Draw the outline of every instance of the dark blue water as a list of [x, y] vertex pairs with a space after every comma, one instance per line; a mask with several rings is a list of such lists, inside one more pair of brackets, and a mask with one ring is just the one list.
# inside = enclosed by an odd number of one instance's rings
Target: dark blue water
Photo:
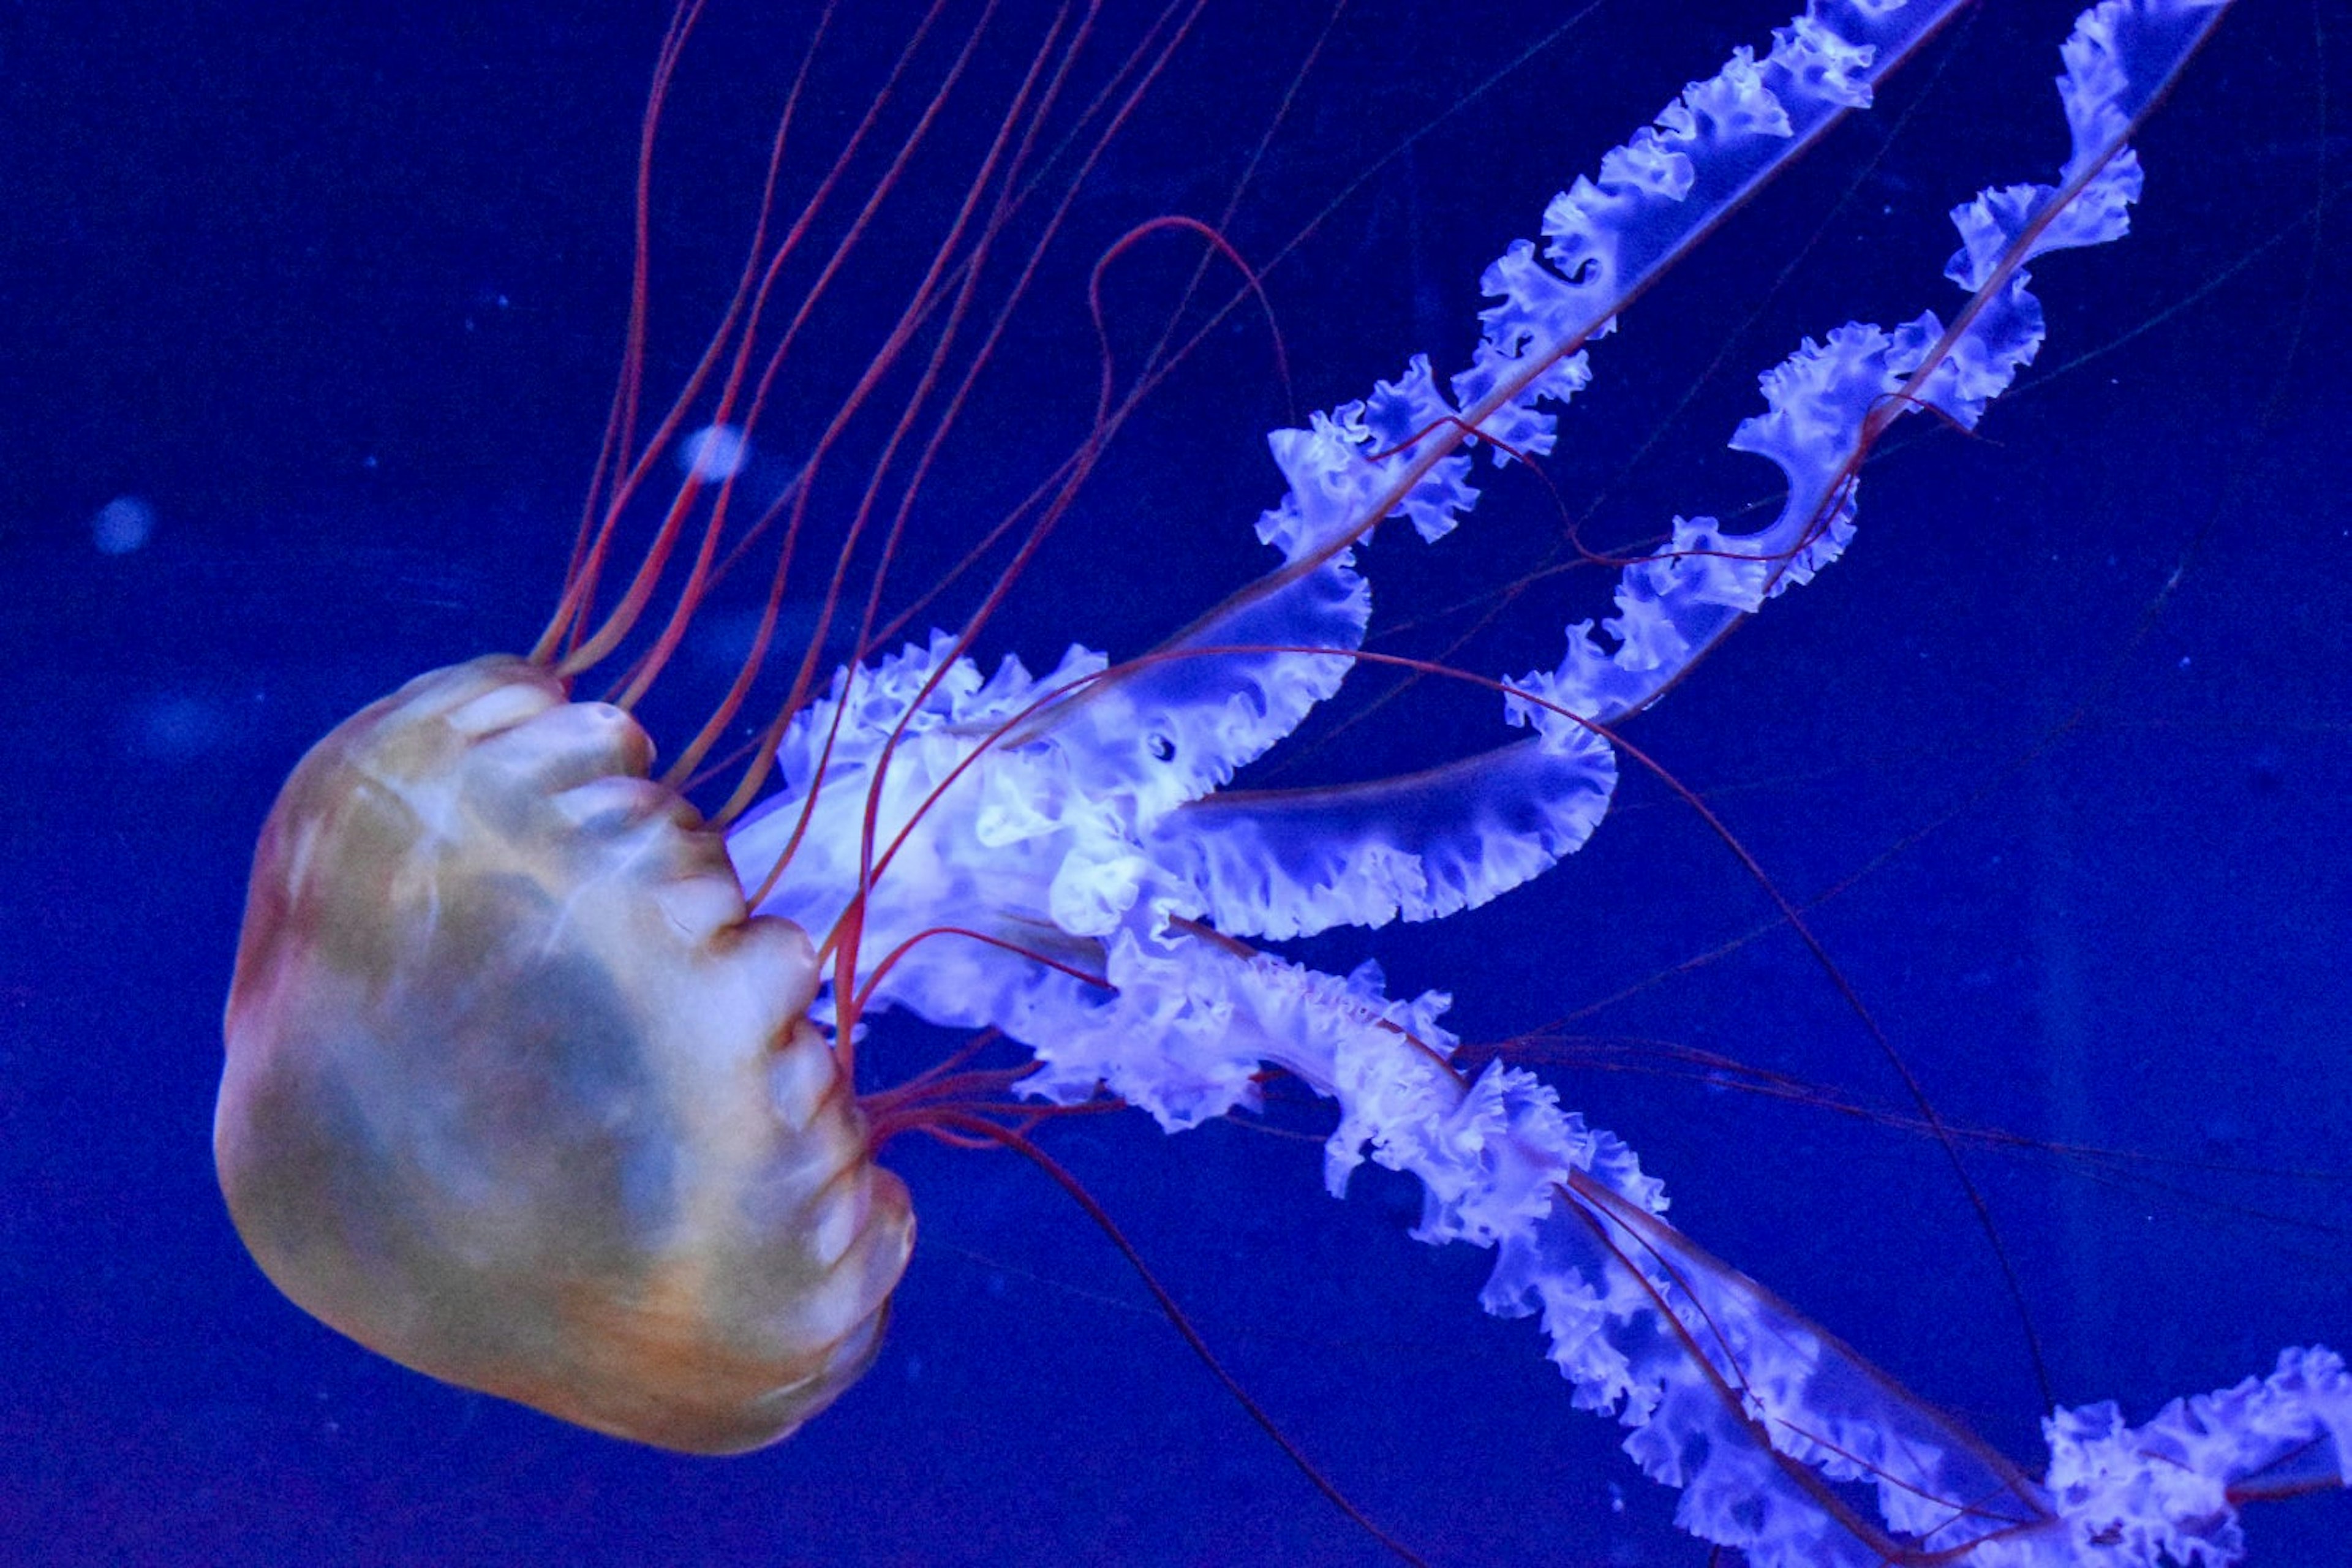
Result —
[[[732, 1461], [686, 1460], [615, 1444], [413, 1375], [341, 1341], [282, 1301], [244, 1258], [213, 1186], [207, 1142], [225, 991], [249, 847], [276, 786], [309, 742], [410, 673], [535, 637], [559, 580], [616, 361], [627, 279], [626, 193], [660, 7], [586, 20], [562, 5], [504, 6], [492, 20], [314, 7], [300, 18], [236, 5], [17, 11], [0, 21], [0, 711], [13, 775], [0, 842], [0, 1557], [30, 1563], [1369, 1563], [1383, 1559], [1318, 1498], [1202, 1370], [1098, 1232], [1045, 1179], [1011, 1157], [898, 1145], [923, 1226], [875, 1369], [835, 1409], [787, 1446]], [[2042, 363], [1971, 441], [1912, 421], [1867, 470], [1860, 539], [1820, 581], [1774, 604], [1629, 736], [1700, 793], [1810, 920], [1836, 964], [1950, 1122], [2017, 1140], [1965, 1153], [2021, 1277], [2057, 1397], [2119, 1398], [2136, 1419], [2164, 1400], [2266, 1370], [2280, 1346], [2352, 1338], [2352, 398], [2343, 42], [2295, 5], [2242, 6], [2141, 142], [2150, 173], [2138, 233], [2038, 268], [2053, 327]], [[1429, 927], [1318, 940], [1298, 956], [1342, 971], [1376, 954], [1397, 992], [1451, 990], [1475, 1040], [1554, 1026], [1566, 1101], [1615, 1129], [1675, 1194], [1675, 1217], [1702, 1244], [1825, 1322], [1922, 1397], [2040, 1466], [2034, 1362], [1944, 1152], [1912, 1129], [1895, 1074], [1827, 977], [1721, 841], [1668, 791], [1633, 769], [1593, 844], [1498, 905]], [[1700, 1564], [1611, 1426], [1571, 1408], [1528, 1325], [1490, 1321], [1475, 1304], [1486, 1258], [1409, 1241], [1418, 1199], [1366, 1171], [1345, 1204], [1323, 1197], [1313, 1143], [1222, 1123], [1171, 1140], [1137, 1116], [1048, 1131], [1254, 1394], [1330, 1478], [1431, 1562]], [[1807, 332], [1859, 314], [1894, 321], [1956, 293], [1941, 212], [1983, 183], [2045, 177], [2063, 143], [2048, 79], [2063, 5], [2003, 7], [1907, 69], [1880, 113], [1856, 120], [1625, 320], [1541, 485], [1498, 483], [1460, 534], [1434, 548], [1383, 537], [1370, 560], [1387, 624], [1413, 623], [1380, 647], [1512, 672], [1557, 658], [1559, 626], [1603, 608], [1607, 581], [1591, 571], [1542, 576], [1565, 509], [1597, 545], [1653, 535], [1675, 510], [1729, 514], [1764, 497], [1763, 464], [1722, 451], [1753, 377]], [[1777, 8], [1608, 5], [1471, 98], [1562, 19], [1540, 7], [1364, 5], [1339, 26], [1228, 228], [1263, 263], [1347, 185], [1360, 189], [1265, 280], [1302, 410], [1360, 395], [1405, 355], [1459, 364], [1475, 333], [1475, 276], [1545, 200]], [[1092, 258], [1132, 224], [1168, 211], [1213, 218], [1318, 24], [1315, 6], [1217, 6], [1076, 211], [918, 516], [896, 603], [904, 602], [1083, 430], [1096, 374], [1082, 287]], [[1139, 652], [1263, 565], [1247, 527], [1280, 486], [1260, 434], [1292, 416], [1260, 316], [1214, 334], [1121, 437], [982, 647], [1048, 666], [1069, 640]], [[708, 328], [740, 246], [764, 132], [803, 28], [772, 15], [717, 16], [680, 86], [656, 205], [653, 382], [666, 390]], [[1285, 779], [1362, 776], [1491, 743], [1493, 700], [1423, 689], [1307, 752]], [[2341, 1497], [2269, 1507], [2250, 1520], [2257, 1563], [2352, 1562]], [[1114, 272], [1108, 290], [1131, 354], [1196, 253], [1173, 237]], [[873, 39], [815, 92], [812, 121], [839, 130], [873, 64]], [[908, 1071], [937, 1042], [900, 1020], [877, 1030], [875, 1070]], [[788, 392], [770, 428], [780, 453], [804, 440], [824, 375]], [[675, 745], [725, 627], [653, 721]], [[842, 310], [871, 321], [892, 295], [887, 258], [852, 279]], [[1754, 1072], [1795, 1079], [1796, 1098], [1748, 1093]]]

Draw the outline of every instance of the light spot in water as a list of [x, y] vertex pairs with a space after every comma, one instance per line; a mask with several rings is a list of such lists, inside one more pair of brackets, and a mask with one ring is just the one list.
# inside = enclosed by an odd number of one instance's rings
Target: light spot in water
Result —
[[152, 536], [157, 519], [153, 506], [137, 496], [121, 496], [109, 501], [95, 513], [90, 521], [91, 542], [101, 553], [113, 556], [128, 554], [143, 547]]
[[184, 762], [213, 752], [230, 739], [230, 724], [216, 705], [199, 696], [182, 692], [152, 693], [133, 702], [124, 716], [120, 731], [123, 750], [136, 759], [152, 762]]
[[[757, 637], [761, 613], [756, 609], [728, 607], [698, 614], [688, 631], [689, 654], [698, 666], [707, 671], [731, 675], [748, 658]], [[815, 632], [820, 607], [813, 604], [797, 602], [782, 606], [769, 637], [772, 648], [785, 648], [796, 658]], [[855, 627], [852, 616], [837, 615], [826, 638], [827, 647], [845, 649]]]
[[723, 481], [740, 472], [749, 456], [748, 439], [737, 426], [716, 423], [692, 434], [679, 447], [679, 463], [685, 471], [707, 481]]

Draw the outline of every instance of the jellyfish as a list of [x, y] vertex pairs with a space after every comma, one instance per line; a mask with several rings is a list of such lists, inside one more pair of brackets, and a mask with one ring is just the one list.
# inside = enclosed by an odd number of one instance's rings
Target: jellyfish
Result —
[[[1344, 926], [1444, 920], [1544, 875], [1601, 827], [1630, 744], [1620, 727], [1676, 687], [1732, 628], [1834, 563], [1854, 536], [1862, 458], [1912, 413], [1972, 429], [2044, 336], [2028, 262], [2121, 237], [2140, 179], [2128, 140], [2224, 8], [2190, 0], [2113, 0], [2084, 15], [2062, 52], [2069, 155], [2054, 183], [1992, 188], [1958, 210], [1959, 306], [1887, 328], [1848, 322], [1764, 374], [1765, 406], [1733, 438], [1787, 480], [1778, 515], [1754, 530], [1691, 518], [1622, 564], [1612, 619], [1574, 626], [1553, 668], [1484, 679], [1524, 739], [1429, 771], [1312, 790], [1231, 788], [1372, 654], [1363, 548], [1392, 519], [1433, 544], [1466, 522], [1477, 452], [1524, 468], [1553, 451], [1559, 411], [1593, 374], [1588, 352], [1655, 277], [1901, 63], [1954, 7], [1818, 5], [1682, 96], [1546, 212], [1544, 247], [1515, 245], [1487, 271], [1484, 336], [1467, 369], [1442, 379], [1429, 359], [1270, 442], [1288, 490], [1257, 527], [1280, 563], [1154, 650], [1119, 661], [1077, 646], [1046, 674], [973, 658], [982, 622], [882, 649], [867, 614], [854, 658], [824, 677], [814, 638], [733, 795], [708, 819], [679, 793], [739, 711], [779, 617], [771, 591], [740, 680], [660, 781], [632, 707], [662, 670], [717, 571], [741, 437], [769, 389], [723, 340], [702, 367], [730, 413], [689, 454], [683, 489], [606, 616], [593, 614], [620, 509], [646, 472], [625, 445], [540, 649], [428, 674], [338, 728], [296, 771], [263, 833], [232, 995], [215, 1155], [237, 1227], [272, 1279], [316, 1316], [400, 1362], [606, 1432], [695, 1452], [729, 1452], [781, 1439], [815, 1415], [869, 1364], [913, 1242], [909, 1200], [873, 1152], [904, 1131], [1025, 1144], [1024, 1127], [1115, 1100], [1178, 1131], [1260, 1106], [1272, 1070], [1334, 1105], [1325, 1184], [1339, 1195], [1367, 1163], [1412, 1177], [1424, 1195], [1417, 1238], [1489, 1249], [1488, 1311], [1538, 1319], [1575, 1403], [1616, 1417], [1643, 1472], [1681, 1490], [1680, 1524], [1759, 1563], [2236, 1561], [2245, 1498], [2340, 1482], [2352, 1437], [2352, 1376], [2324, 1349], [2286, 1351], [2272, 1372], [2126, 1426], [2112, 1405], [2054, 1413], [2048, 1469], [2031, 1479], [1667, 1223], [1663, 1184], [1525, 1066], [1461, 1063], [1442, 994], [1392, 998], [1376, 968], [1331, 975], [1265, 947]], [[1034, 1065], [1001, 1073], [940, 1068], [860, 1100], [851, 1090], [860, 1033], [893, 1012], [1018, 1042]], [[676, 609], [601, 704], [569, 687], [625, 643], [683, 544]], [[943, 247], [908, 323], [957, 317], [983, 268]], [[985, 157], [1006, 159], [950, 222], [985, 232], [989, 191], [1024, 192], [1021, 116]], [[824, 441], [747, 533], [800, 530]], [[1102, 416], [1056, 483], [1083, 481], [1119, 412], [1107, 377]], [[756, 318], [767, 283], [751, 271], [734, 309]], [[1052, 91], [1051, 52], [1015, 91]], [[887, 440], [922, 447], [911, 417]]]

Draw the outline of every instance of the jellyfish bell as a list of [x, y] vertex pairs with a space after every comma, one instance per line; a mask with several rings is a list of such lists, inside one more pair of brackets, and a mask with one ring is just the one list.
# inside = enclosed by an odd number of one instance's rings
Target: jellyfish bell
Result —
[[215, 1142], [219, 1177], [240, 1237], [275, 1285], [320, 1320], [405, 1366], [618, 1436], [693, 1453], [733, 1453], [780, 1440], [829, 1404], [869, 1364], [913, 1241], [905, 1185], [873, 1163], [864, 1121], [827, 1043], [806, 1018], [819, 973], [809, 938], [784, 919], [748, 915], [719, 837], [681, 796], [648, 779], [652, 742], [618, 707], [570, 700], [558, 676], [523, 659], [495, 656], [425, 674], [348, 720], [309, 752], [281, 791], [257, 845], [230, 1000]]

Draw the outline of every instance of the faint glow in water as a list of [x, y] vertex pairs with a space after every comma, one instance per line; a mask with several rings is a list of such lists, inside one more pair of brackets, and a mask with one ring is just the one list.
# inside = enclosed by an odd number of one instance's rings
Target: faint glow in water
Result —
[[165, 763], [189, 760], [215, 750], [231, 739], [231, 724], [217, 704], [199, 695], [184, 692], [153, 692], [133, 703], [125, 716], [121, 731], [124, 750], [142, 761]]
[[722, 481], [740, 474], [749, 457], [748, 442], [740, 428], [726, 424], [714, 424], [692, 434], [680, 445], [679, 464], [684, 470], [706, 481]]
[[[730, 677], [746, 661], [759, 631], [763, 614], [760, 608], [730, 606], [699, 613], [688, 629], [687, 648], [697, 668], [709, 675]], [[793, 647], [803, 646], [817, 635], [820, 606], [811, 602], [796, 601], [782, 605], [771, 633], [771, 643]], [[837, 616], [824, 637], [826, 648], [846, 651], [854, 629]]]
[[89, 522], [92, 542], [100, 553], [114, 556], [128, 554], [143, 547], [152, 536], [157, 519], [153, 506], [142, 498], [125, 495], [111, 500], [94, 514]]

